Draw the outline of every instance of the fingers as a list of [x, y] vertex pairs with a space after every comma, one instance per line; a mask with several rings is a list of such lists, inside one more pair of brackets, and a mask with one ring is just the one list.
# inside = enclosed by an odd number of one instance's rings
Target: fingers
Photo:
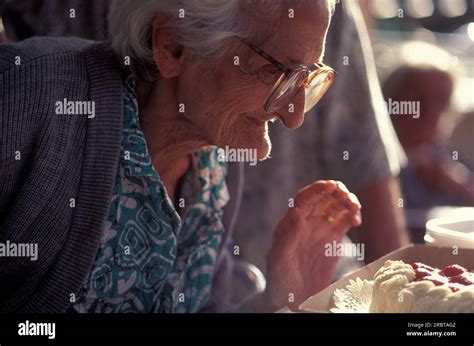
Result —
[[332, 225], [334, 229], [339, 230], [343, 233], [344, 233], [352, 227], [356, 227], [360, 225], [361, 223], [361, 218], [360, 211], [357, 211], [355, 214], [346, 209], [340, 212], [335, 219]]
[[322, 218], [326, 220], [331, 223], [338, 217], [339, 213], [347, 209], [343, 203], [331, 196], [329, 201], [328, 202], [324, 204], [323, 208], [320, 214]]
[[327, 196], [334, 196], [336, 199], [347, 200], [347, 206], [353, 208], [352, 204], [357, 205], [360, 210], [360, 203], [355, 195], [349, 192], [346, 186], [341, 181], [327, 180], [320, 180], [309, 185], [298, 191], [295, 197], [295, 206], [300, 207], [304, 207], [328, 200]]
[[332, 229], [337, 231], [340, 230], [343, 232], [347, 231], [351, 227], [358, 227], [361, 223], [361, 218], [360, 209], [356, 209], [357, 206], [351, 205], [347, 206], [346, 200], [339, 200], [333, 199], [327, 206], [321, 214], [321, 216], [326, 222], [330, 224]]
[[[360, 215], [361, 204], [355, 195], [349, 191], [343, 183], [332, 181], [319, 181], [299, 191], [295, 199], [295, 204], [310, 211], [308, 217], [313, 218], [313, 219], [321, 216], [326, 217], [331, 216], [333, 219], [337, 217], [338, 213], [343, 210], [348, 210], [355, 215]], [[319, 194], [315, 196], [311, 196], [310, 193]]]
[[[290, 234], [279, 234], [281, 233], [287, 233], [283, 230], [292, 229], [301, 230], [317, 228], [331, 230], [337, 234], [345, 234], [352, 227], [358, 227], [361, 223], [361, 205], [356, 196], [350, 192], [342, 182], [330, 181], [318, 181], [302, 189], [296, 194], [294, 207], [289, 209], [283, 220], [282, 219], [277, 230], [277, 235], [283, 238], [288, 238], [297, 237], [297, 231]], [[325, 232], [319, 233], [322, 237]]]
[[[349, 231], [351, 227], [356, 227], [360, 225], [362, 220], [360, 211], [361, 207], [360, 203], [355, 195], [349, 192], [343, 184], [339, 183], [339, 188], [331, 194], [330, 199], [326, 203], [315, 208], [312, 216], [313, 220], [318, 217], [328, 224], [330, 230], [341, 237]], [[322, 209], [319, 215], [318, 214], [321, 207]]]
[[332, 180], [324, 181], [326, 180], [321, 180], [313, 183], [309, 185], [298, 191], [295, 197], [295, 206], [300, 207], [304, 207], [311, 206], [317, 203], [325, 197], [331, 194], [338, 189], [337, 182]]
[[339, 182], [338, 183], [338, 188], [337, 190], [333, 192], [333, 196], [338, 200], [342, 201], [346, 207], [348, 209], [354, 212], [361, 209], [361, 205], [358, 199], [355, 194], [349, 192], [349, 191], [343, 183]]

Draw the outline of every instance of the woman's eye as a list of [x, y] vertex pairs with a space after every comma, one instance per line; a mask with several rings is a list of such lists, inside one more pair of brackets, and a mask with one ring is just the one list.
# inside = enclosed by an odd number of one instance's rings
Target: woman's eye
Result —
[[281, 73], [279, 69], [272, 65], [261, 68], [263, 69], [261, 71], [261, 72], [268, 75], [276, 75], [280, 73]]
[[259, 78], [265, 82], [271, 82], [275, 79], [280, 76], [282, 72], [276, 67], [272, 65], [267, 65], [258, 70], [258, 74]]

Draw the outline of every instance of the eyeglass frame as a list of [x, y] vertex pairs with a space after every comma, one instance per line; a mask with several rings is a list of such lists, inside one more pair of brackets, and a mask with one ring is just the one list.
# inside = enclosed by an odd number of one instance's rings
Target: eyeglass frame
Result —
[[[338, 74], [333, 68], [323, 63], [315, 63], [310, 66], [315, 66], [318, 68], [311, 71], [309, 67], [302, 64], [294, 68], [290, 68], [273, 57], [261, 48], [238, 36], [235, 36], [239, 41], [249, 48], [254, 52], [262, 57], [275, 66], [286, 76], [291, 74], [300, 70], [306, 70], [308, 74], [312, 73], [318, 70], [325, 70], [328, 72], [332, 72], [334, 77]], [[281, 85], [282, 81], [282, 77], [279, 77], [266, 100], [264, 108], [267, 113], [268, 111], [268, 102], [271, 96], [277, 88]]]

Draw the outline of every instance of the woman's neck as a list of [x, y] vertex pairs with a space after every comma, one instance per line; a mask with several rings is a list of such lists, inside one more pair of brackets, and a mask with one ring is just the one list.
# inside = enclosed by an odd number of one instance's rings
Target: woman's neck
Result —
[[176, 95], [176, 79], [161, 79], [154, 82], [138, 80], [136, 90], [140, 116], [140, 121], [154, 167], [159, 174], [170, 196], [174, 202], [176, 185], [179, 180], [187, 171], [191, 163], [190, 154], [195, 150], [207, 144], [192, 123], [182, 114], [178, 113], [178, 103]]

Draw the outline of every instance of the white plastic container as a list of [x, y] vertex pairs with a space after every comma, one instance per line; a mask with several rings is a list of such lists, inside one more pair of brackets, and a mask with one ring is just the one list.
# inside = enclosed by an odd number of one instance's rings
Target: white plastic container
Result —
[[474, 208], [466, 208], [463, 213], [459, 213], [449, 217], [431, 219], [426, 224], [426, 232], [424, 238], [427, 245], [443, 246], [448, 247], [456, 246], [460, 248], [467, 248], [474, 249]]

